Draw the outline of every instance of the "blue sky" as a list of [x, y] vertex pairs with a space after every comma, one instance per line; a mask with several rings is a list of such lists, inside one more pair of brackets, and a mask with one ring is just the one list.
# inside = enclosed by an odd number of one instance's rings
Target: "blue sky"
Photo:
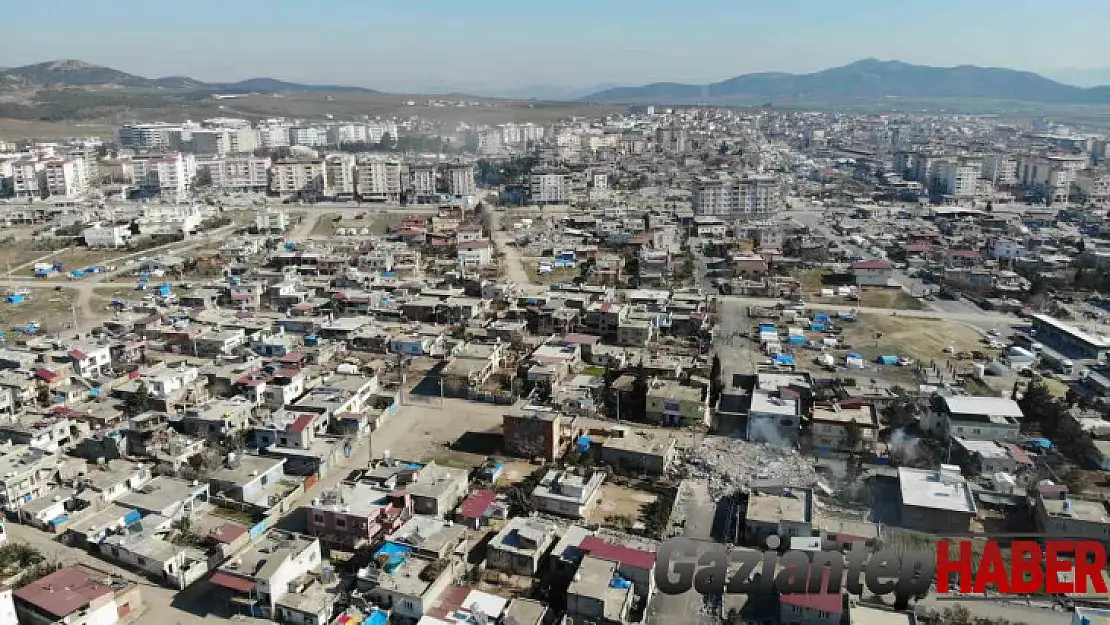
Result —
[[1027, 0], [932, 0], [923, 4], [885, 0], [561, 0], [554, 2], [491, 0], [191, 0], [170, 3], [162, 0], [0, 0], [0, 8], [9, 20], [0, 41], [0, 67], [64, 58], [77, 58], [147, 76], [182, 74], [208, 80], [228, 80], [267, 75], [290, 80], [352, 84], [397, 91], [475, 86], [474, 90], [546, 85], [638, 84], [651, 81], [710, 82], [753, 71], [812, 71], [869, 57], [937, 65], [975, 64], [1001, 66], [1059, 74], [1056, 70], [1086, 70], [1110, 65], [1104, 54], [1106, 33], [1110, 32], [1110, 1], [1072, 0], [1055, 5]]

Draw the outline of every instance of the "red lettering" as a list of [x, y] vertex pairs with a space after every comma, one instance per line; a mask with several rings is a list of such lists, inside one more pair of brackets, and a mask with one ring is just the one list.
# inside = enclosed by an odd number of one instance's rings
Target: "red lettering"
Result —
[[1010, 594], [1010, 583], [1006, 568], [1003, 562], [1000, 549], [996, 541], [987, 541], [984, 547], [978, 570], [975, 576], [973, 592], [977, 594], [983, 594], [989, 584], [995, 586], [998, 592], [1004, 594]]
[[972, 567], [971, 544], [967, 541], [959, 542], [959, 558], [953, 561], [949, 559], [950, 553], [950, 545], [948, 541], [938, 541], [937, 546], [937, 563], [936, 570], [937, 590], [938, 594], [947, 594], [949, 590], [949, 576], [954, 573], [958, 576], [960, 593], [971, 593], [972, 579]]
[[1040, 590], [1044, 582], [1044, 573], [1041, 567], [1042, 555], [1042, 548], [1037, 542], [1016, 540], [1012, 542], [1010, 547], [1012, 560], [1011, 569], [1011, 591], [1015, 594], [1034, 594]]
[[1074, 589], [1074, 584], [1060, 579], [1060, 573], [1072, 570], [1072, 562], [1065, 558], [1061, 558], [1060, 555], [1070, 553], [1073, 549], [1074, 542], [1068, 541], [1048, 541], [1045, 548], [1044, 565], [1044, 591], [1049, 594], [1065, 594], [1072, 593]]
[[1101, 543], [1094, 541], [1076, 541], [1075, 546], [1075, 568], [1073, 577], [1075, 593], [1082, 594], [1095, 593], [1101, 595], [1107, 595], [1107, 585], [1103, 573], [1106, 563], [1106, 549]]

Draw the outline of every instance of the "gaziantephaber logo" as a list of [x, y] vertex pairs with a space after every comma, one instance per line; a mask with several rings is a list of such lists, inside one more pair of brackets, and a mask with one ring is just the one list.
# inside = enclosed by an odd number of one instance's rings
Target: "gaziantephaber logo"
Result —
[[1107, 594], [1107, 584], [1103, 574], [1107, 558], [1104, 544], [1090, 539], [1049, 538], [999, 541], [1014, 535], [1005, 535], [983, 540], [938, 540], [934, 551], [909, 551], [898, 553], [887, 548], [874, 552], [862, 542], [856, 542], [844, 553], [838, 544], [825, 542], [818, 551], [791, 550], [779, 553], [780, 537], [768, 537], [766, 550], [739, 549], [727, 551], [723, 545], [679, 538], [666, 541], [660, 546], [655, 573], [656, 586], [663, 594], [681, 594], [693, 589], [704, 595], [768, 593], [792, 594], [861, 593], [865, 582], [868, 592], [878, 596], [894, 594], [899, 604], [927, 594], [935, 580], [937, 594], [943, 596], [957, 589], [964, 595], [981, 595], [989, 590], [996, 595], [1069, 594]]

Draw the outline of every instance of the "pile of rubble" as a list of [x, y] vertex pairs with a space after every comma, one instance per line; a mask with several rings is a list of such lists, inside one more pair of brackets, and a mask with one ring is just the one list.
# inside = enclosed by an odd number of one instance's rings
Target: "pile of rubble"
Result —
[[816, 483], [818, 479], [811, 460], [799, 454], [796, 450], [767, 444], [756, 444], [737, 439], [711, 436], [703, 439], [701, 444], [688, 449], [683, 459], [687, 477], [707, 480], [710, 493], [715, 500], [739, 490], [748, 490], [754, 483], [769, 482], [794, 487], [808, 487]]

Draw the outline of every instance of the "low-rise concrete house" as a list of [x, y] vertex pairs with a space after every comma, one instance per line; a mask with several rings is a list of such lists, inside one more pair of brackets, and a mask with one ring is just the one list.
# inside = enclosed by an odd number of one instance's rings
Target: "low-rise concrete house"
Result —
[[566, 597], [567, 605], [566, 622], [573, 625], [625, 625], [635, 596], [632, 584], [617, 584], [612, 581], [617, 578], [619, 565], [613, 561], [586, 556], [582, 561], [574, 578], [568, 589]]
[[754, 492], [749, 495], [745, 519], [744, 532], [745, 541], [749, 544], [761, 546], [768, 535], [777, 535], [781, 537], [809, 537], [815, 535], [815, 530], [818, 526], [818, 514], [816, 508], [816, 498], [812, 489], [789, 489], [780, 494]]
[[1065, 487], [1058, 485], [1038, 487], [1033, 511], [1034, 521], [1038, 531], [1057, 535], [1106, 536], [1102, 543], [1110, 543], [1110, 512], [1105, 501], [1096, 501], [1070, 496]]
[[15, 607], [20, 623], [31, 625], [48, 625], [62, 623], [68, 625], [114, 625], [141, 611], [143, 607], [141, 592], [138, 585], [126, 582], [104, 583], [104, 574], [83, 567], [71, 566], [52, 573], [14, 591], [13, 596]]
[[555, 542], [557, 527], [554, 523], [537, 518], [525, 517], [516, 517], [509, 520], [487, 545], [486, 552], [486, 566], [491, 569], [514, 575], [533, 576], [538, 572], [542, 559]]
[[413, 553], [418, 556], [432, 559], [456, 557], [467, 552], [467, 529], [452, 522], [424, 515], [414, 515], [387, 537], [389, 542], [411, 548]]
[[870, 259], [853, 263], [851, 267], [851, 271], [858, 286], [873, 286], [886, 287], [893, 276], [893, 265], [888, 261], [884, 259]]
[[878, 416], [873, 406], [869, 404], [847, 405], [832, 404], [828, 406], [815, 406], [811, 419], [811, 439], [815, 448], [835, 451], [847, 450], [851, 429], [855, 428], [857, 435], [855, 451], [874, 452], [878, 438], [879, 424]]
[[[220, 566], [210, 580], [212, 584], [230, 590], [232, 594], [231, 605], [241, 614], [284, 621], [285, 613], [279, 614], [277, 608], [280, 602], [290, 593], [295, 594], [306, 584], [305, 579], [309, 574], [320, 570], [322, 563], [320, 542], [316, 538], [277, 530], [271, 530], [248, 548]], [[312, 615], [317, 618], [324, 617], [316, 623], [328, 622], [332, 614]]]
[[108, 558], [140, 571], [157, 582], [178, 589], [183, 589], [204, 575], [208, 570], [208, 555], [194, 547], [176, 545], [167, 541], [161, 536], [169, 527], [169, 520], [152, 515], [143, 519], [140, 530], [139, 525], [132, 525], [125, 534], [108, 535], [99, 545], [100, 553]]
[[333, 488], [326, 490], [313, 500], [308, 510], [307, 530], [327, 543], [353, 549], [370, 543], [398, 529], [412, 514], [411, 500], [406, 494], [384, 489], [363, 482], [343, 482]]
[[1016, 442], [1021, 440], [1020, 426], [1024, 415], [1017, 402], [1009, 398], [996, 397], [942, 396], [937, 395], [933, 400], [930, 413], [922, 420], [924, 428], [944, 436], [951, 436], [972, 440], [988, 440]]
[[9, 444], [0, 447], [0, 505], [10, 508], [17, 508], [37, 498], [47, 490], [58, 474], [59, 466], [59, 456], [41, 450], [21, 445]]
[[512, 455], [528, 459], [541, 458], [550, 461], [561, 455], [562, 441], [562, 416], [557, 412], [541, 407], [524, 406], [503, 416], [503, 432], [505, 451]]
[[455, 558], [430, 559], [419, 557], [408, 547], [387, 541], [375, 552], [370, 565], [358, 572], [357, 583], [360, 590], [371, 600], [392, 611], [391, 617], [405, 623], [415, 623], [433, 608], [462, 569], [462, 561]]
[[215, 400], [201, 406], [187, 409], [182, 420], [182, 424], [185, 431], [190, 434], [211, 439], [216, 439], [247, 430], [254, 405], [244, 397]]
[[273, 458], [231, 453], [225, 461], [225, 466], [211, 473], [209, 479], [212, 490], [240, 502], [255, 504], [265, 509], [271, 507], [274, 503], [271, 499], [282, 494], [276, 489], [284, 476], [285, 460]]
[[[628, 471], [641, 472], [653, 475], [663, 475], [671, 466], [676, 456], [676, 439], [672, 436], [661, 436], [654, 433], [619, 429], [610, 431], [610, 436], [601, 444], [600, 457], [602, 461], [612, 467]], [[619, 436], [615, 435], [619, 431]]]
[[925, 470], [902, 467], [898, 469], [901, 497], [901, 522], [904, 527], [925, 532], [942, 533], [968, 532], [971, 520], [977, 515], [976, 500], [967, 482], [962, 476], [959, 467], [951, 465], [943, 465], [937, 470]]
[[706, 393], [702, 388], [681, 385], [675, 380], [653, 380], [647, 393], [646, 419], [653, 422], [676, 426], [701, 426], [709, 424], [709, 412]]
[[152, 514], [171, 519], [175, 519], [194, 513], [198, 508], [198, 501], [207, 501], [209, 496], [209, 487], [207, 483], [199, 482], [190, 482], [173, 477], [157, 476], [134, 492], [127, 493], [117, 500], [118, 504], [137, 510], [146, 515]]
[[547, 472], [532, 492], [532, 501], [537, 511], [575, 518], [584, 518], [598, 499], [606, 474], [600, 470], [584, 476], [560, 470], [552, 469]]

